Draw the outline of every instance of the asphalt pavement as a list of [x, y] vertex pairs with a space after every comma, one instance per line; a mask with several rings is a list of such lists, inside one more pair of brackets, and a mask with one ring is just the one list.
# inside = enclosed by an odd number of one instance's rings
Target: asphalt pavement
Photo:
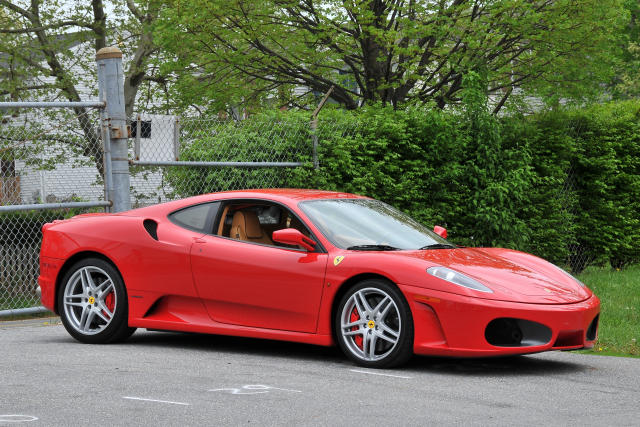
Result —
[[640, 426], [640, 360], [556, 352], [505, 358], [483, 359], [452, 359], [416, 357], [407, 365], [394, 370], [373, 370], [359, 368], [346, 359], [339, 349], [264, 340], [139, 330], [125, 343], [114, 345], [83, 345], [72, 339], [55, 319], [30, 322], [0, 322], [0, 426], [280, 426], [414, 426]]

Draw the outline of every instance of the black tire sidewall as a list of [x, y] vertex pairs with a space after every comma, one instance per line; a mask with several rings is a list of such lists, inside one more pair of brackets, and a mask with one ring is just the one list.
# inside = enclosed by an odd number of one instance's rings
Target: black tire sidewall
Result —
[[[67, 271], [62, 280], [58, 292], [58, 304], [60, 316], [63, 324], [68, 333], [77, 340], [83, 343], [94, 344], [101, 344], [110, 342], [122, 329], [122, 323], [128, 323], [127, 294], [122, 278], [118, 271], [109, 263], [99, 258], [87, 258], [77, 262]], [[67, 317], [64, 306], [64, 293], [70, 279], [79, 269], [87, 266], [93, 266], [102, 269], [112, 280], [117, 299], [117, 303], [113, 317], [108, 326], [98, 333], [93, 335], [85, 335], [75, 330]]]
[[[373, 368], [387, 368], [397, 366], [407, 361], [413, 354], [414, 329], [413, 322], [413, 317], [409, 305], [401, 291], [393, 284], [381, 279], [368, 279], [358, 283], [349, 289], [342, 298], [337, 308], [334, 321], [336, 339], [341, 349], [351, 360], [364, 367]], [[376, 288], [386, 293], [392, 298], [398, 309], [401, 322], [401, 329], [399, 338], [396, 346], [391, 353], [382, 360], [374, 361], [366, 361], [353, 354], [346, 344], [341, 332], [341, 321], [342, 313], [347, 302], [354, 293], [365, 288]]]

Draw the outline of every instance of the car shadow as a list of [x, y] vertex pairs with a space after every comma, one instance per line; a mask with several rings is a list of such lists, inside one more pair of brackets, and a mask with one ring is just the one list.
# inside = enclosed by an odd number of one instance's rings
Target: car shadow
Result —
[[[153, 347], [180, 348], [205, 352], [213, 350], [219, 353], [274, 357], [305, 361], [317, 361], [339, 365], [345, 367], [360, 368], [344, 355], [339, 347], [326, 347], [290, 342], [228, 336], [171, 332], [148, 331], [142, 333], [138, 332], [121, 345], [141, 345]], [[409, 362], [395, 370], [405, 373], [438, 374], [468, 376], [498, 376], [559, 375], [585, 371], [593, 368], [584, 363], [521, 355], [513, 356], [482, 358], [451, 358], [420, 356], [413, 357]]]
[[118, 345], [142, 345], [160, 347], [183, 348], [192, 351], [209, 351], [214, 350], [219, 353], [267, 356], [278, 358], [284, 357], [299, 360], [322, 360], [337, 363], [350, 363], [338, 347], [327, 347], [291, 342], [252, 338], [205, 334], [162, 331], [145, 331], [141, 333], [137, 332], [123, 343]]
[[517, 355], [513, 356], [482, 358], [448, 358], [421, 356], [415, 357], [402, 367], [402, 371], [408, 371], [432, 374], [440, 374], [464, 376], [502, 376], [506, 377], [513, 376], [521, 377], [530, 375], [534, 376], [543, 375], [564, 375], [571, 373], [583, 372], [592, 369], [589, 365], [575, 361], [555, 360], [548, 358], [542, 358], [531, 355]]

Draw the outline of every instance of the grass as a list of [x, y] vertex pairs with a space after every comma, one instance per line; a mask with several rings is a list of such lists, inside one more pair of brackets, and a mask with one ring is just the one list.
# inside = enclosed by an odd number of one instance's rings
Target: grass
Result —
[[578, 277], [601, 299], [601, 308], [600, 323], [597, 342], [593, 349], [582, 351], [582, 353], [615, 356], [636, 357], [640, 358], [640, 264], [624, 270], [614, 270], [610, 268], [589, 268]]

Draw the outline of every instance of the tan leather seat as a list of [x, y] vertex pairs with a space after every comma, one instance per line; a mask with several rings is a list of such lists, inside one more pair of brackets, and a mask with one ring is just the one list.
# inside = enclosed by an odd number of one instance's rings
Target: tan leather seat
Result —
[[234, 214], [230, 234], [231, 238], [243, 241], [273, 245], [273, 243], [269, 237], [260, 226], [259, 220], [255, 212], [251, 211], [239, 211]]

